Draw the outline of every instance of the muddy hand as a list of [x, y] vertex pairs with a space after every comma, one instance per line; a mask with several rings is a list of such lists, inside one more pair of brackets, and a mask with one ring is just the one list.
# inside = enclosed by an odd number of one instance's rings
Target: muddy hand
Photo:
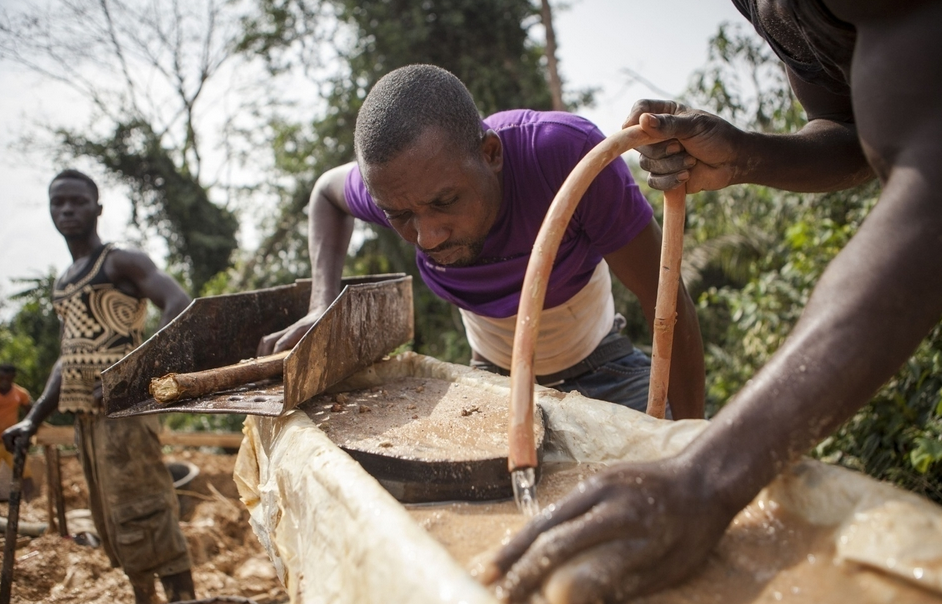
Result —
[[732, 515], [714, 508], [696, 472], [684, 472], [676, 460], [654, 464], [622, 464], [593, 476], [553, 507], [548, 508], [528, 525], [499, 552], [481, 578], [482, 582], [495, 585], [496, 595], [507, 602], [519, 602], [538, 592], [551, 604], [609, 601], [621, 601], [677, 582], [699, 567], [722, 534]]
[[717, 190], [736, 183], [736, 163], [747, 135], [719, 117], [702, 111], [692, 110], [681, 104], [671, 101], [642, 100], [635, 103], [623, 127], [640, 124], [647, 133], [668, 139], [663, 142], [637, 148], [640, 155], [640, 167], [649, 172], [648, 183], [653, 189], [670, 190], [681, 183], [687, 183], [687, 193], [692, 194], [704, 190]]

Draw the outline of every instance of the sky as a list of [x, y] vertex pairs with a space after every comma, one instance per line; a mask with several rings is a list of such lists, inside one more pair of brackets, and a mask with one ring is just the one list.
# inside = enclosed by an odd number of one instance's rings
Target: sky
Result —
[[[729, 0], [567, 0], [566, 8], [557, 8], [554, 14], [559, 68], [567, 89], [598, 88], [595, 107], [578, 111], [595, 122], [606, 135], [617, 131], [636, 99], [665, 97], [664, 92], [677, 96], [686, 88], [691, 74], [706, 62], [708, 40], [723, 22], [745, 23]], [[6, 297], [23, 288], [10, 279], [43, 275], [53, 268], [59, 273], [72, 262], [65, 244], [49, 219], [47, 187], [57, 168], [52, 158], [35, 152], [25, 153], [17, 141], [32, 135], [39, 123], [85, 123], [92, 112], [62, 84], [50, 84], [7, 60], [0, 65], [0, 154], [0, 182], [4, 182], [0, 203], [0, 314]], [[103, 188], [101, 198], [104, 208], [98, 231], [105, 241], [125, 241], [131, 206], [120, 192]], [[164, 266], [158, 241], [146, 246], [159, 266]], [[657, 89], [629, 75], [629, 70]], [[6, 5], [20, 0], [1, 0]]]

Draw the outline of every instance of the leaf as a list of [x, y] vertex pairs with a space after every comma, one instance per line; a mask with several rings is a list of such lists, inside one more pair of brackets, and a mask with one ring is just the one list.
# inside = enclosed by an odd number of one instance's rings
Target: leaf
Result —
[[942, 458], [942, 441], [923, 437], [919, 437], [914, 440], [916, 447], [910, 452], [910, 460], [913, 467], [921, 474], [926, 474], [931, 466]]

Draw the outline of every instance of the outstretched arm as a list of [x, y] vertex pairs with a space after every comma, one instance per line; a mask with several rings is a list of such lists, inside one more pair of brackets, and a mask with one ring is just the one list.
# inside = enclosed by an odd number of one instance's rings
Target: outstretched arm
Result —
[[857, 128], [868, 161], [885, 185], [879, 202], [851, 242], [828, 266], [791, 336], [771, 360], [688, 448], [675, 458], [650, 464], [623, 464], [598, 475], [560, 504], [555, 512], [532, 523], [498, 555], [487, 579], [497, 580], [506, 598], [515, 600], [542, 588], [550, 602], [588, 602], [610, 593], [625, 598], [669, 585], [699, 568], [735, 514], [749, 502], [766, 483], [859, 409], [901, 365], [942, 314], [942, 283], [936, 277], [942, 270], [942, 170], [942, 117], [938, 99], [942, 98], [942, 38], [937, 35], [937, 24], [942, 22], [942, 2], [927, 2], [899, 9], [848, 2], [846, 7], [831, 7], [837, 16], [858, 26], [858, 37], [853, 68], [853, 91]]
[[289, 349], [296, 345], [336, 298], [339, 294], [344, 261], [353, 231], [354, 219], [347, 205], [344, 193], [344, 185], [346, 177], [356, 164], [352, 162], [327, 171], [318, 179], [312, 192], [309, 208], [308, 237], [309, 252], [312, 268], [312, 289], [308, 314], [287, 328], [263, 337], [259, 344], [257, 354], [261, 356]]

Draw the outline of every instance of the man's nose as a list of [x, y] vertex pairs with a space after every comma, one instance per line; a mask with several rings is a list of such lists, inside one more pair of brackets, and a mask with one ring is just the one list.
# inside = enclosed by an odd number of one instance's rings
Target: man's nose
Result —
[[429, 217], [419, 218], [417, 216], [413, 223], [416, 234], [416, 242], [418, 246], [426, 250], [431, 250], [446, 242], [450, 234], [450, 230], [440, 221]]

